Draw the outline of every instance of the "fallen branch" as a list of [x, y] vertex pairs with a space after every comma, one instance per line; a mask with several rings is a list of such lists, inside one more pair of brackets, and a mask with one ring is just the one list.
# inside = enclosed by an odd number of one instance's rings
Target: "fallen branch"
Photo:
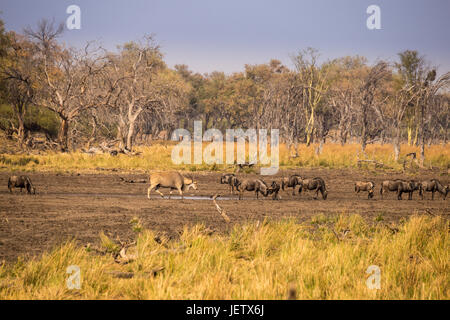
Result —
[[374, 164], [375, 168], [382, 167], [384, 167], [384, 164], [381, 162], [375, 161], [377, 160], [373, 160], [359, 159], [361, 160], [357, 160], [358, 167], [360, 167], [362, 162], [370, 163]]
[[144, 184], [148, 182], [147, 179], [142, 179], [132, 180], [131, 178], [131, 180], [123, 178], [124, 177], [119, 177], [123, 183], [144, 183]]
[[397, 234], [395, 233], [399, 232], [399, 229], [395, 227], [391, 227], [387, 224], [385, 222], [384, 226], [389, 229], [392, 233], [393, 234]]
[[339, 242], [340, 241], [342, 240], [338, 235], [334, 229], [335, 228], [330, 227], [329, 228], [333, 233]]
[[124, 243], [119, 239], [117, 239], [121, 246], [121, 249], [118, 254], [116, 254], [115, 258], [115, 262], [121, 264], [127, 264], [137, 259], [137, 255], [136, 254], [132, 255], [127, 255], [127, 253], [126, 252], [129, 247], [136, 244], [136, 241], [133, 242], [128, 244]]
[[430, 215], [435, 217], [437, 215], [433, 213], [430, 209], [426, 208], [425, 211], [426, 213]]
[[[134, 278], [136, 275], [136, 273], [132, 272], [112, 271], [105, 272], [111, 275], [116, 278], [129, 279]], [[146, 275], [154, 277], [156, 277], [158, 273], [164, 270], [166, 268], [162, 267], [157, 267], [159, 268], [152, 269], [151, 271], [143, 272], [142, 275]], [[141, 275], [141, 272], [140, 274], [137, 275]]]
[[215, 194], [212, 198], [213, 202], [215, 205], [218, 211], [221, 215], [225, 221], [226, 223], [230, 223], [231, 221], [227, 214], [226, 215], [226, 211], [219, 206], [216, 201], [216, 198], [220, 196], [219, 194]]
[[234, 165], [235, 169], [235, 172], [238, 173], [245, 168], [253, 168], [255, 165], [255, 163], [245, 163], [241, 164], [236, 164]]

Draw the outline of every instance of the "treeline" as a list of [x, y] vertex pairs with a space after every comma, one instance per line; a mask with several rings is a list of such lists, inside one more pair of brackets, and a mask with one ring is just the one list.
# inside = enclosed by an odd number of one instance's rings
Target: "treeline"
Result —
[[[302, 50], [292, 57], [293, 68], [289, 68], [277, 60], [258, 65], [245, 65], [245, 71], [227, 75], [221, 72], [206, 74], [193, 73], [186, 65], [177, 65], [172, 69], [165, 64], [160, 48], [152, 36], [121, 45], [116, 52], [108, 52], [92, 41], [81, 49], [68, 48], [57, 40], [64, 28], [42, 19], [35, 28], [26, 28], [22, 34], [6, 31], [0, 24], [0, 93], [2, 102], [12, 108], [13, 119], [0, 119], [0, 126], [22, 145], [26, 143], [32, 129], [26, 125], [32, 107], [50, 113], [58, 125], [57, 133], [52, 137], [62, 151], [102, 142], [117, 143], [123, 148], [129, 150], [138, 142], [156, 137], [167, 139], [173, 130], [179, 128], [193, 129], [193, 120], [202, 120], [205, 129], [250, 128], [279, 129], [282, 140], [295, 152], [297, 143], [318, 143], [317, 153], [327, 139], [334, 139], [343, 144], [355, 139], [361, 143], [363, 152], [367, 144], [377, 142], [393, 142], [395, 159], [399, 157], [401, 141], [421, 145], [423, 161], [425, 143], [447, 142], [448, 134], [450, 72], [440, 73], [416, 51], [409, 50], [399, 53], [397, 62], [379, 61], [371, 66], [362, 56], [344, 57], [319, 63], [319, 52], [310, 48]], [[34, 128], [45, 130], [40, 124], [34, 124]]]

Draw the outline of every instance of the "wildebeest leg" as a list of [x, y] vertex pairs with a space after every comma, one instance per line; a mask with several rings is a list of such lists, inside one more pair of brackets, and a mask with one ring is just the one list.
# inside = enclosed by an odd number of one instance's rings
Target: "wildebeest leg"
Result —
[[259, 199], [258, 191], [257, 188], [255, 192], [256, 194], [256, 198]]
[[277, 190], [273, 195], [272, 198], [274, 200], [278, 200], [279, 199], [278, 192]]
[[292, 187], [293, 189], [292, 195], [295, 196], [295, 188], [296, 186], [295, 185]]
[[242, 189], [240, 192], [239, 190], [239, 200], [241, 200], [242, 199], [243, 191]]
[[315, 195], [314, 199], [318, 199], [318, 193], [320, 189], [318, 186], [315, 191]]
[[432, 200], [434, 200], [434, 196], [435, 190], [432, 190]]
[[402, 191], [400, 190], [398, 190], [397, 194], [398, 200], [402, 200]]

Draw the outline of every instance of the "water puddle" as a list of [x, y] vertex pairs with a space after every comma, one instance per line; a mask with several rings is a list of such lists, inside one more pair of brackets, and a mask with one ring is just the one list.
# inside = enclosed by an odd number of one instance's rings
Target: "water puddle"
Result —
[[[63, 197], [95, 197], [100, 198], [104, 197], [108, 198], [108, 197], [131, 198], [147, 198], [147, 194], [143, 194], [111, 193], [59, 193], [61, 192], [54, 193], [48, 192], [50, 193], [42, 193], [42, 195], [50, 196]], [[163, 200], [161, 199], [170, 200], [180, 200], [183, 198], [178, 195], [172, 195], [169, 199], [169, 195], [165, 195], [163, 199], [160, 195], [153, 195], [153, 193], [150, 197], [151, 200], [155, 199], [156, 200]], [[188, 195], [184, 196], [184, 200], [207, 200], [212, 201], [212, 196], [189, 196]], [[216, 198], [216, 200], [238, 200], [238, 196], [233, 197], [227, 196], [221, 196]]]

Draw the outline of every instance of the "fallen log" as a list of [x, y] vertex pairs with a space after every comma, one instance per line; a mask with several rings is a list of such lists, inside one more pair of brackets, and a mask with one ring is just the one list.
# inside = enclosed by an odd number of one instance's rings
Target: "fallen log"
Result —
[[122, 177], [118, 177], [121, 179], [122, 183], [148, 183], [148, 180], [146, 179], [139, 179], [135, 180], [131, 179], [126, 179]]
[[218, 211], [221, 215], [225, 221], [226, 223], [230, 223], [231, 221], [227, 214], [226, 215], [226, 211], [219, 206], [216, 201], [216, 198], [220, 196], [219, 194], [215, 194], [212, 198], [213, 202], [215, 205]]
[[373, 160], [359, 159], [361, 160], [357, 160], [358, 167], [361, 167], [361, 163], [369, 163], [374, 164], [375, 168], [382, 167], [384, 167], [384, 164], [381, 162], [375, 161], [377, 160]]
[[135, 277], [138, 276], [156, 277], [157, 276], [159, 272], [163, 271], [165, 268], [164, 267], [160, 267], [153, 269], [150, 271], [148, 271], [137, 274], [133, 272], [112, 271], [105, 272], [111, 275], [116, 278], [126, 279], [130, 279]]

